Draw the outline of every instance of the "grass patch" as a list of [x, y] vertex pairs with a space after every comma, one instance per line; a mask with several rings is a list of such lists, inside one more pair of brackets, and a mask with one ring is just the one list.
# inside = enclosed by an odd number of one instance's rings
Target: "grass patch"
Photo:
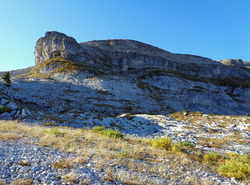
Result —
[[204, 162], [208, 164], [214, 164], [212, 165], [216, 164], [214, 165], [218, 164], [217, 165], [224, 160], [224, 158], [220, 153], [214, 152], [207, 152], [209, 153], [205, 153], [203, 156]]
[[[32, 68], [30, 72], [20, 75], [17, 77], [40, 78], [50, 78], [53, 73], [68, 72], [80, 70], [84, 70], [84, 68], [82, 64], [68, 60], [59, 56], [45, 61], [39, 64]], [[46, 74], [42, 73], [41, 72], [42, 69], [46, 67], [50, 67], [49, 68], [53, 69], [53, 70]]]
[[173, 144], [172, 140], [170, 139], [172, 138], [156, 138], [151, 140], [151, 145], [154, 147], [160, 148], [166, 150], [172, 149], [171, 148]]
[[119, 139], [123, 139], [124, 138], [124, 134], [123, 134], [116, 129], [114, 130], [110, 128], [106, 129], [105, 126], [101, 126], [99, 127], [95, 127], [93, 128], [93, 132], [98, 133], [100, 135], [105, 136], [111, 138]]
[[233, 177], [237, 179], [249, 179], [250, 175], [250, 154], [242, 154], [244, 155], [235, 156], [229, 159], [225, 160], [225, 162], [219, 166], [218, 170], [219, 174], [223, 175], [224, 176], [231, 177], [229, 178]]

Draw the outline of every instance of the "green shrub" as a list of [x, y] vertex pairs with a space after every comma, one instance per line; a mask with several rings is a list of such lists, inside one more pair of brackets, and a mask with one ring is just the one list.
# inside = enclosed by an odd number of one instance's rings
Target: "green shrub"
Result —
[[105, 130], [105, 126], [97, 126], [93, 128], [92, 131], [96, 133], [98, 133]]
[[250, 113], [248, 113], [247, 112], [246, 117], [250, 117]]
[[207, 152], [209, 153], [205, 153], [203, 156], [203, 160], [204, 158], [205, 163], [212, 164], [218, 164], [224, 160], [224, 158], [220, 153], [212, 152]]
[[183, 115], [184, 113], [188, 113], [187, 112], [186, 110], [182, 110]]
[[114, 130], [110, 128], [106, 129], [105, 130], [105, 126], [97, 126], [99, 127], [94, 127], [92, 130], [92, 131], [97, 133], [103, 136], [109, 137], [110, 138], [114, 138], [118, 139], [118, 138], [122, 139], [124, 138], [124, 134], [123, 134], [116, 129]]
[[151, 144], [152, 146], [166, 150], [172, 149], [171, 148], [173, 144], [172, 140], [170, 139], [172, 138], [156, 138], [151, 140]]
[[56, 128], [51, 128], [49, 131], [45, 130], [44, 129], [44, 133], [49, 133], [47, 134], [53, 135], [57, 137], [64, 137], [65, 133], [65, 132], [60, 131]]
[[11, 73], [7, 72], [2, 76], [2, 78], [4, 81], [6, 86], [9, 87], [11, 82], [10, 78], [10, 74]]
[[11, 112], [11, 108], [4, 106], [0, 106], [0, 114], [7, 112], [10, 113]]
[[238, 179], [242, 179], [245, 178], [245, 179], [250, 177], [250, 154], [244, 154], [242, 155], [241, 155], [233, 157], [230, 159], [225, 160], [225, 162], [219, 166], [218, 170], [219, 174], [229, 177], [233, 177]]
[[119, 137], [121, 139], [125, 136], [116, 129], [114, 130], [109, 128], [109, 129], [104, 130], [100, 132], [101, 135], [106, 136], [110, 138], [114, 138], [118, 139]]
[[181, 152], [179, 151], [186, 152], [184, 151], [190, 148], [194, 148], [193, 147], [192, 143], [191, 143], [187, 141], [181, 141], [183, 142], [178, 142], [177, 144], [172, 146], [172, 151], [175, 152]]

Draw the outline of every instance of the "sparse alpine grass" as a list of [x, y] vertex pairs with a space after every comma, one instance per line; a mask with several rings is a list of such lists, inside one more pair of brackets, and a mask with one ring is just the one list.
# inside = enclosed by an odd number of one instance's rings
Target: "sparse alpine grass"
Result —
[[229, 177], [233, 177], [237, 179], [248, 179], [250, 176], [250, 154], [242, 154], [244, 155], [234, 156], [229, 159], [226, 159], [225, 162], [220, 165], [218, 169], [219, 174]]
[[173, 146], [173, 142], [172, 142], [171, 138], [155, 138], [150, 141], [152, 146], [155, 147], [160, 148], [166, 150], [172, 149], [170, 148]]
[[99, 134], [103, 136], [110, 137], [108, 138], [122, 139], [124, 138], [124, 134], [123, 134], [116, 129], [114, 130], [110, 128], [106, 129], [105, 126], [101, 126], [97, 127], [94, 127], [92, 131]]

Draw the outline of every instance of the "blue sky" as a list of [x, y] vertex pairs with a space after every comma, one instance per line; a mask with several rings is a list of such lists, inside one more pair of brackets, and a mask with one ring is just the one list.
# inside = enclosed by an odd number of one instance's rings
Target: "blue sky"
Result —
[[240, 58], [246, 61], [250, 61], [250, 0], [70, 0], [0, 0], [0, 71], [13, 70], [35, 65], [34, 56], [34, 48], [37, 40], [44, 35], [46, 31], [59, 31], [73, 37], [79, 42], [103, 39], [132, 39], [153, 45], [174, 53], [193, 54], [211, 58], [215, 60], [233, 58]]

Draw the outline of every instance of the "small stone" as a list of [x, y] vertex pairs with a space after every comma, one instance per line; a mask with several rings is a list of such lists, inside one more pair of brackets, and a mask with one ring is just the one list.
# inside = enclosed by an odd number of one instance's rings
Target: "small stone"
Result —
[[8, 100], [4, 99], [1, 100], [1, 105], [6, 105], [4, 104], [8, 103]]
[[6, 105], [6, 106], [10, 108], [12, 110], [17, 110], [19, 108], [13, 103], [11, 102]]
[[39, 171], [41, 169], [40, 166], [36, 166], [33, 168], [33, 172]]
[[17, 110], [13, 110], [12, 112], [11, 110], [10, 116], [13, 117], [17, 112]]
[[28, 173], [30, 169], [30, 167], [25, 166], [21, 168], [20, 171], [22, 173]]

